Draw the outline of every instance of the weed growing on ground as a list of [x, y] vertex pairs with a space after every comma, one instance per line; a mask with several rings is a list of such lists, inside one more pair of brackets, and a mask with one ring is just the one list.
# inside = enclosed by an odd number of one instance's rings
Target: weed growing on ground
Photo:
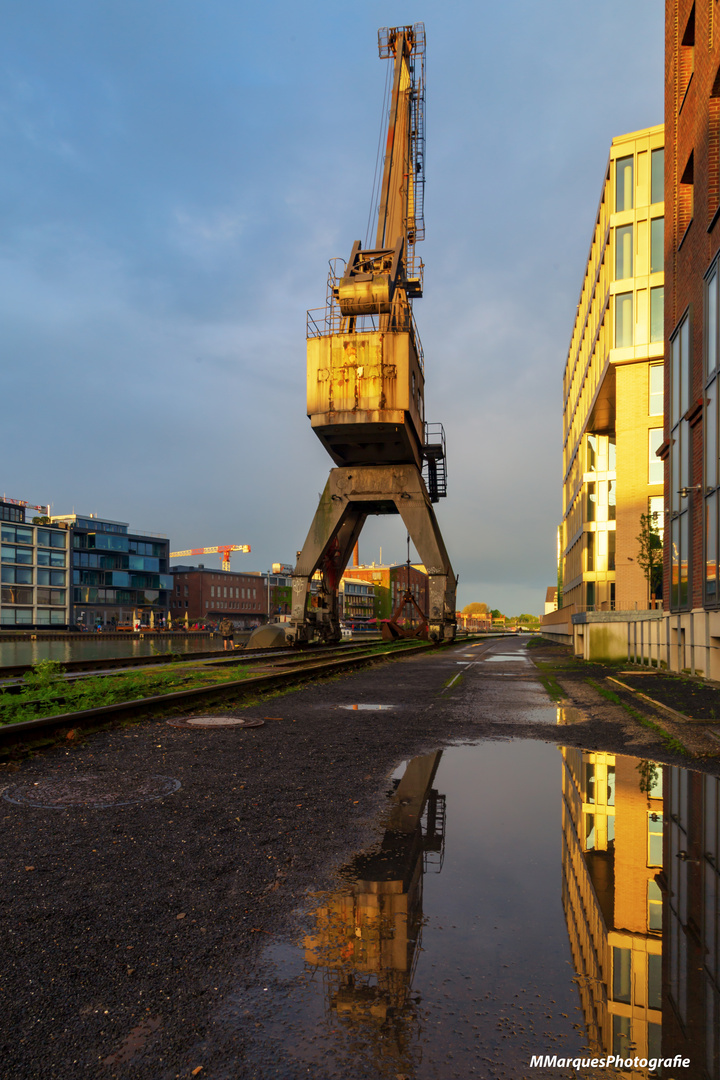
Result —
[[656, 732], [668, 751], [681, 755], [688, 755], [687, 749], [679, 739], [671, 735], [658, 724], [650, 720], [632, 706], [626, 703], [613, 691], [606, 688], [589, 677], [586, 682], [608, 701], [621, 707], [640, 724], [644, 727]]
[[232, 672], [169, 667], [165, 670], [156, 670], [65, 680], [65, 668], [56, 661], [45, 660], [36, 663], [24, 679], [19, 692], [0, 692], [0, 724], [15, 723], [68, 712], [79, 711], [195, 687], [212, 686], [249, 677], [249, 668], [234, 668]]

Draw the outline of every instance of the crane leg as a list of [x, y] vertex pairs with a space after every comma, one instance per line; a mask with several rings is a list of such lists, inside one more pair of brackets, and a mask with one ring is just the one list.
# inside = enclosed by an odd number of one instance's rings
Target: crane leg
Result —
[[[293, 575], [293, 605], [287, 640], [298, 643], [312, 640], [335, 641], [340, 639], [338, 589], [341, 578], [368, 514], [400, 513], [429, 575], [429, 633], [431, 640], [440, 642], [455, 637], [455, 579], [435, 515], [420, 471], [413, 463], [388, 466], [357, 466], [332, 469]], [[322, 571], [322, 583], [317, 595], [311, 598], [310, 582], [317, 569]]]

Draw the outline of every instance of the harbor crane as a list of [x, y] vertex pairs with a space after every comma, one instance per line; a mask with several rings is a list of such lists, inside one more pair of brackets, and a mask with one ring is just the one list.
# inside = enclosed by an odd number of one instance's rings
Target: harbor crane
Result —
[[[443, 427], [425, 422], [423, 353], [411, 305], [423, 292], [423, 265], [416, 254], [416, 243], [424, 239], [424, 181], [425, 32], [423, 23], [379, 30], [379, 56], [392, 62], [392, 85], [387, 112], [387, 133], [377, 203], [377, 229], [373, 248], [355, 241], [348, 260], [331, 259], [325, 307], [307, 313], [307, 411], [313, 430], [335, 462], [293, 573], [293, 605], [285, 639], [295, 643], [340, 640], [338, 586], [368, 514], [400, 514], [429, 575], [428, 638], [437, 642], [454, 638], [456, 582], [432, 504], [446, 494], [446, 459]], [[309, 585], [318, 570], [323, 577], [316, 596]]]
[[237, 551], [248, 553], [252, 550], [250, 545], [222, 545], [216, 546], [183, 550], [183, 551], [170, 552], [170, 559], [202, 554], [220, 554], [222, 558], [222, 564], [221, 569], [225, 571], [230, 571], [230, 563], [231, 553]]

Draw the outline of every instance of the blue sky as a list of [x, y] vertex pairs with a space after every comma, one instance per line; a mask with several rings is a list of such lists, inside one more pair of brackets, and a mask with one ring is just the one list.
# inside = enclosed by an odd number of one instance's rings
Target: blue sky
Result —
[[[664, 9], [659, 0], [607, 0], [603, 5], [507, 0], [501, 5], [476, 2], [249, 4], [242, 0], [34, 0], [31, 5], [2, 0], [0, 52], [0, 384], [3, 460], [0, 492], [34, 503], [51, 502], [55, 513], [92, 512], [170, 536], [173, 548], [249, 542], [253, 554], [235, 556], [235, 566], [261, 570], [274, 561], [291, 562], [302, 545], [331, 463], [305, 417], [305, 310], [324, 304], [327, 262], [366, 233], [386, 65], [377, 57], [377, 28], [424, 21], [427, 38], [426, 240], [418, 249], [425, 263], [425, 296], [414, 305], [426, 360], [426, 416], [444, 423], [448, 441], [449, 495], [437, 508], [450, 557], [460, 578], [459, 603], [481, 600], [508, 612], [541, 611], [545, 588], [555, 580], [555, 531], [561, 515], [561, 376], [611, 138], [662, 121]], [[362, 561], [404, 559], [405, 537], [399, 518], [372, 519], [361, 536]]]

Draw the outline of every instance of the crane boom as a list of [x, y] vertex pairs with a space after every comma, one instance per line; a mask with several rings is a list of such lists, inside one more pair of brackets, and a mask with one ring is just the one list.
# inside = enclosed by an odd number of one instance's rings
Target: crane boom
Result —
[[251, 545], [221, 545], [201, 548], [189, 549], [180, 551], [170, 552], [170, 559], [201, 554], [212, 554], [217, 553], [222, 556], [222, 570], [230, 570], [230, 556], [232, 551], [241, 551], [248, 554], [251, 550]]

